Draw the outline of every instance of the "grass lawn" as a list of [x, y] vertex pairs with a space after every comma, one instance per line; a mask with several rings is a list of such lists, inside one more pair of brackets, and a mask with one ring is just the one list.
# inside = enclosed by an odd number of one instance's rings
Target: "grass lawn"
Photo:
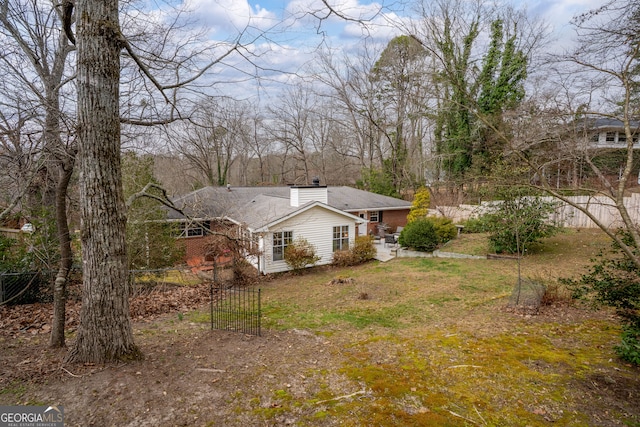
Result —
[[[562, 425], [605, 425], [594, 414], [607, 414], [608, 422], [638, 423], [638, 409], [632, 417], [623, 409], [616, 413], [608, 399], [592, 402], [589, 382], [609, 372], [617, 372], [624, 378], [637, 378], [638, 371], [620, 363], [613, 353], [620, 329], [609, 313], [597, 313], [562, 304], [543, 308], [537, 316], [504, 309], [518, 277], [514, 260], [396, 259], [390, 262], [337, 270], [322, 270], [300, 277], [284, 277], [264, 287], [264, 321], [266, 327], [283, 330], [301, 328], [339, 343], [344, 361], [339, 370], [369, 393], [367, 398], [337, 401], [326, 409], [326, 416], [339, 419], [343, 425], [465, 425], [533, 426], [553, 424]], [[575, 276], [583, 272], [589, 260], [606, 242], [597, 231], [566, 232], [533, 248], [522, 263], [525, 276], [553, 284], [557, 277]], [[466, 235], [447, 246], [446, 250], [474, 254], [486, 253], [486, 239], [476, 235]]]
[[[40, 363], [25, 376], [0, 382], [0, 404], [64, 404], [69, 426], [101, 425], [302, 426], [640, 426], [640, 369], [622, 363], [613, 352], [621, 333], [616, 317], [609, 311], [596, 312], [570, 302], [561, 289], [554, 304], [542, 307], [537, 313], [506, 307], [517, 280], [517, 264], [513, 259], [398, 258], [385, 263], [375, 262], [351, 268], [317, 267], [300, 276], [280, 274], [262, 283], [263, 337], [251, 337], [236, 333], [208, 330], [208, 308], [136, 323], [135, 337], [146, 357], [145, 361], [107, 366], [68, 366], [57, 368], [64, 354], [46, 352], [46, 337], [0, 338], [0, 364], [28, 368], [40, 353], [50, 368]], [[565, 232], [529, 250], [521, 265], [524, 276], [553, 285], [558, 277], [575, 277], [586, 271], [589, 261], [607, 243], [602, 234], [592, 229]], [[485, 237], [465, 235], [446, 246], [445, 251], [479, 254], [487, 253]]]

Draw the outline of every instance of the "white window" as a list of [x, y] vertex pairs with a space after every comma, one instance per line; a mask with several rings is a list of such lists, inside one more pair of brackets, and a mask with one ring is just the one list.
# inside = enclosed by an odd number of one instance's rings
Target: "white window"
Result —
[[615, 140], [616, 132], [607, 132], [606, 135], [606, 142], [615, 142]]
[[626, 143], [626, 134], [623, 132], [618, 132], [618, 142], [621, 143]]
[[370, 212], [369, 213], [369, 221], [373, 223], [382, 221], [382, 218], [381, 211], [372, 211]]
[[210, 221], [205, 221], [203, 222], [180, 223], [180, 228], [179, 237], [200, 237], [206, 235], [210, 229]]
[[279, 261], [284, 260], [284, 255], [286, 247], [292, 242], [293, 238], [293, 231], [284, 231], [282, 232], [274, 232], [273, 235], [273, 256], [272, 254], [273, 261]]
[[349, 226], [345, 225], [343, 226], [339, 226], [333, 227], [333, 252], [343, 250], [347, 250], [349, 247]]

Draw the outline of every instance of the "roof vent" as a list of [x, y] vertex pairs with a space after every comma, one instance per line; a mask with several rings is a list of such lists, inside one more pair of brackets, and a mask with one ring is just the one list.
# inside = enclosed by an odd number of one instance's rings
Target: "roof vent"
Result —
[[313, 186], [318, 187], [320, 186], [320, 181], [319, 177], [314, 177], [312, 181]]

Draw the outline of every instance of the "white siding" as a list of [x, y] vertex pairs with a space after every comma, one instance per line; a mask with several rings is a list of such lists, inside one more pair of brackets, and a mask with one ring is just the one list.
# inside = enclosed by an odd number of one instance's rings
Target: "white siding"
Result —
[[273, 261], [272, 252], [272, 232], [293, 231], [293, 239], [304, 238], [316, 248], [316, 254], [322, 258], [316, 265], [323, 265], [331, 263], [333, 258], [333, 227], [348, 225], [349, 229], [350, 246], [354, 244], [355, 234], [355, 221], [338, 213], [331, 211], [320, 206], [316, 206], [290, 219], [278, 224], [269, 230], [270, 232], [265, 235], [263, 259], [264, 261], [263, 270], [265, 274], [290, 270], [285, 261]]
[[328, 191], [326, 187], [290, 187], [290, 200], [291, 206], [299, 207], [306, 203], [314, 201], [318, 201], [328, 205]]
[[[600, 132], [597, 137], [597, 141], [593, 141], [595, 148], [603, 148], [626, 149], [627, 145], [626, 136], [624, 130], [614, 131], [616, 130], [610, 130], [609, 133], [613, 134], [612, 137], [614, 141], [607, 141], [607, 134], [608, 132], [604, 131]], [[634, 133], [633, 140], [634, 141], [633, 148], [636, 149], [640, 149], [640, 142], [638, 139], [638, 135]]]

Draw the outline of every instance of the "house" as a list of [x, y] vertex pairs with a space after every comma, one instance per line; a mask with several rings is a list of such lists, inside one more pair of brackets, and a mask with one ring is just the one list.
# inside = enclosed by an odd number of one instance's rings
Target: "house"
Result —
[[[620, 120], [607, 118], [598, 118], [589, 122], [587, 131], [590, 136], [590, 146], [593, 148], [602, 148], [627, 149], [627, 140], [624, 127], [624, 123]], [[640, 135], [640, 122], [631, 120], [630, 125], [632, 134], [633, 148], [640, 149], [639, 137]]]
[[205, 261], [205, 246], [209, 232], [220, 227], [235, 228], [237, 235], [247, 239], [260, 255], [249, 257], [249, 261], [263, 274], [285, 271], [290, 269], [284, 260], [284, 250], [289, 243], [300, 237], [305, 239], [315, 247], [317, 255], [321, 257], [317, 265], [330, 264], [332, 260], [334, 251], [348, 248], [354, 241], [356, 236], [378, 233], [381, 228], [391, 232], [405, 225], [411, 203], [406, 201], [344, 186], [332, 187], [322, 186], [315, 179], [313, 185], [281, 187], [206, 187], [175, 199], [173, 204], [185, 214], [171, 210], [168, 215], [169, 220], [180, 223], [181, 230], [180, 235], [185, 244], [187, 261], [200, 260]]
[[[618, 180], [623, 172], [626, 161], [627, 142], [632, 142], [631, 149], [636, 150], [640, 149], [640, 121], [630, 121], [631, 140], [627, 141], [624, 122], [618, 119], [601, 117], [597, 118], [583, 118], [573, 121], [567, 126], [549, 129], [550, 135], [539, 147], [540, 151], [539, 155], [546, 160], [547, 164], [532, 178], [538, 179], [538, 173], [542, 173], [548, 182], [558, 188], [578, 188], [587, 186], [593, 188], [598, 188], [601, 184], [599, 176], [605, 177], [611, 182]], [[585, 161], [586, 156], [600, 168], [597, 174]], [[635, 164], [633, 174], [638, 173], [638, 166]], [[630, 180], [627, 185], [636, 185], [634, 180]]]

